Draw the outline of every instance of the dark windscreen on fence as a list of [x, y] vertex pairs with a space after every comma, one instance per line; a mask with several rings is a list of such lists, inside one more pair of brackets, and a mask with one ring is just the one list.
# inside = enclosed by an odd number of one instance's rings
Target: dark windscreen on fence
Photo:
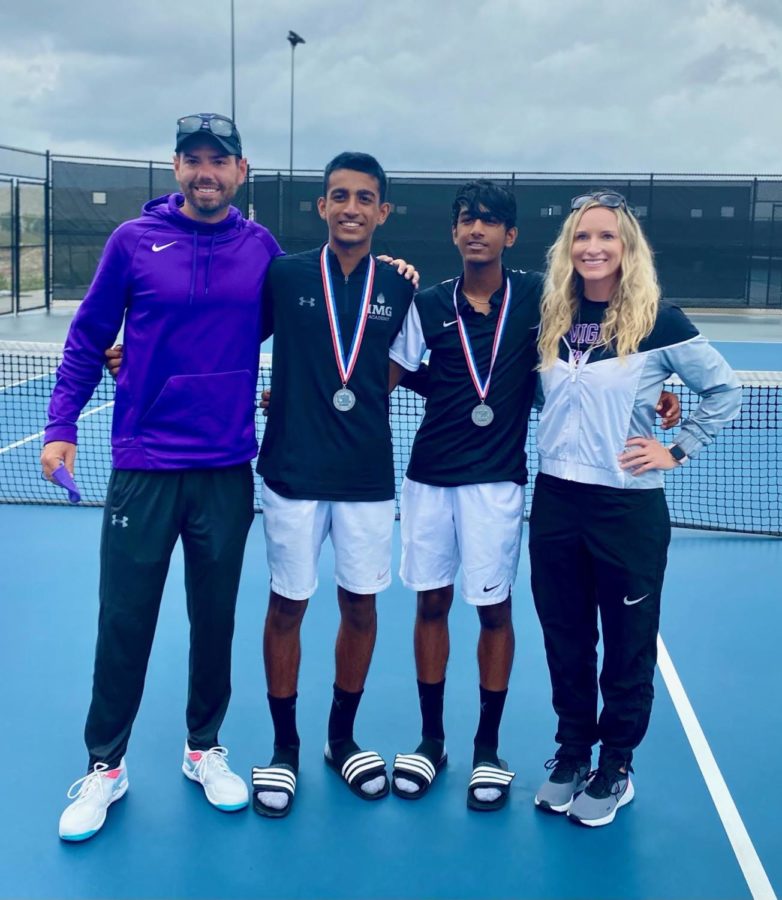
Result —
[[[53, 297], [59, 300], [81, 300], [89, 286], [108, 236], [122, 222], [139, 216], [144, 204], [150, 200], [178, 189], [171, 165], [154, 163], [137, 165], [54, 159], [52, 165], [52, 247]], [[234, 202], [246, 212], [247, 208], [247, 187], [241, 189]]]
[[[639, 218], [654, 248], [659, 275], [666, 297], [686, 307], [734, 307], [779, 308], [782, 304], [782, 180], [745, 177], [565, 175], [390, 173], [388, 198], [393, 212], [375, 237], [374, 251], [405, 258], [417, 265], [425, 287], [455, 274], [460, 262], [451, 240], [451, 207], [457, 188], [471, 178], [490, 177], [512, 190], [517, 200], [519, 236], [515, 246], [506, 253], [506, 264], [513, 268], [542, 269], [547, 251], [568, 213], [572, 196], [604, 187], [624, 193]], [[51, 165], [53, 298], [79, 300], [88, 288], [107, 237], [120, 222], [136, 217], [146, 201], [177, 188], [170, 165], [162, 163], [127, 164], [54, 158]], [[322, 192], [322, 177], [317, 173], [255, 171], [237, 196], [235, 204], [271, 230], [288, 253], [307, 249], [325, 240], [326, 228], [318, 214], [317, 201]]]

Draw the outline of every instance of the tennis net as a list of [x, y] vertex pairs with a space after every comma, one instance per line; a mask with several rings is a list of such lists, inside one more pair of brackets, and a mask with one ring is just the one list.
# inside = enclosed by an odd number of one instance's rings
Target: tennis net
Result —
[[[782, 450], [780, 433], [782, 373], [768, 372], [738, 372], [744, 386], [742, 412], [707, 450], [685, 466], [670, 473], [665, 482], [672, 523], [684, 527], [782, 536]], [[65, 504], [66, 494], [40, 477], [39, 456], [48, 403], [62, 351], [61, 345], [0, 341], [0, 503]], [[114, 389], [113, 380], [106, 374], [80, 419], [77, 478], [85, 505], [103, 505], [110, 469], [110, 434]], [[391, 397], [391, 415], [397, 488], [401, 483], [414, 437], [423, 412], [423, 400], [415, 394], [399, 387]], [[679, 381], [667, 386], [681, 397], [683, 419], [689, 414], [697, 400]], [[536, 413], [532, 413], [528, 450], [532, 483], [537, 467], [535, 447]], [[269, 384], [271, 356], [262, 356], [257, 393]], [[258, 434], [262, 435], [265, 421], [259, 410], [256, 418]], [[259, 485], [256, 481], [256, 509], [261, 510]], [[667, 443], [671, 436], [657, 435]], [[528, 513], [532, 490], [527, 495]]]

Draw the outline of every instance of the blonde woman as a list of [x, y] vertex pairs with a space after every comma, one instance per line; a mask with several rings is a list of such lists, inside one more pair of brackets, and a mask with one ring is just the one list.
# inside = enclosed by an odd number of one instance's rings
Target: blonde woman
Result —
[[[567, 814], [572, 821], [589, 826], [610, 824], [619, 808], [633, 800], [631, 757], [647, 731], [651, 709], [661, 591], [671, 527], [663, 489], [664, 472], [682, 465], [713, 440], [722, 427], [737, 415], [742, 394], [738, 379], [718, 352], [702, 337], [680, 309], [661, 302], [651, 250], [623, 196], [607, 191], [575, 197], [559, 236], [549, 252], [538, 345], [544, 403], [537, 435], [540, 473], [536, 482], [530, 525], [532, 589], [543, 632], [558, 726], [556, 755], [545, 765], [551, 774], [534, 799], [539, 809]], [[701, 398], [696, 410], [683, 424], [674, 444], [666, 447], [651, 436], [656, 402], [666, 378], [675, 373]], [[598, 718], [598, 610], [603, 638], [603, 663], [599, 678], [603, 707]], [[597, 770], [590, 771], [592, 747], [600, 744]]]

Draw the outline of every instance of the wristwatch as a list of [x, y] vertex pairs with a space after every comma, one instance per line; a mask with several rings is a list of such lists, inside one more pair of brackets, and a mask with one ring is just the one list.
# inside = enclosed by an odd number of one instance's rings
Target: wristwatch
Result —
[[688, 459], [688, 457], [684, 450], [677, 444], [674, 444], [667, 447], [669, 452], [678, 465], [682, 465], [686, 463]]

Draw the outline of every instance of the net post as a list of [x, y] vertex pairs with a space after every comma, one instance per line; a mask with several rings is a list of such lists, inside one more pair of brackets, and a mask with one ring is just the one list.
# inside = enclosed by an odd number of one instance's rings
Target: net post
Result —
[[283, 181], [281, 172], [277, 171], [277, 229], [276, 234], [281, 243], [283, 239]]
[[651, 222], [652, 216], [653, 207], [654, 187], [654, 174], [650, 172], [649, 179], [649, 196], [647, 214], [647, 221]]
[[19, 314], [21, 305], [21, 255], [20, 251], [21, 231], [20, 223], [21, 213], [21, 198], [18, 178], [13, 178], [12, 183], [11, 237], [12, 245], [11, 253], [12, 283], [11, 287], [12, 295], [12, 309], [15, 316]]
[[758, 179], [756, 175], [752, 180], [748, 224], [747, 259], [747, 266], [745, 284], [745, 301], [748, 308], [751, 306], [751, 295], [752, 273], [754, 257], [755, 223], [755, 213], [757, 200], [758, 184]]

